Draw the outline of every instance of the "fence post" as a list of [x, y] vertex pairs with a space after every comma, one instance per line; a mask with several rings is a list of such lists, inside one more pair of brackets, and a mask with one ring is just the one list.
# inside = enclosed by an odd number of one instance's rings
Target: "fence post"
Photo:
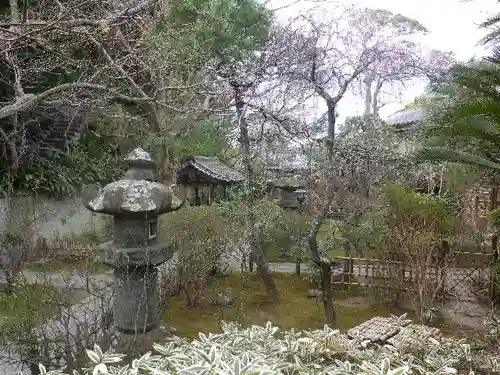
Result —
[[490, 271], [490, 281], [489, 296], [492, 301], [495, 301], [497, 292], [496, 287], [497, 279], [496, 275], [497, 271], [499, 256], [498, 247], [497, 249], [498, 241], [498, 237], [495, 233], [492, 237], [492, 244], [493, 258]]
[[354, 269], [353, 268], [353, 260], [351, 256], [349, 256], [349, 261], [348, 259], [349, 264], [348, 267], [349, 271], [348, 278], [349, 285], [351, 285], [352, 281], [351, 277], [352, 277]]
[[350, 285], [351, 281], [351, 272], [352, 258], [350, 256], [341, 258], [342, 260], [343, 268], [342, 277], [342, 281], [341, 286], [345, 288], [345, 285]]

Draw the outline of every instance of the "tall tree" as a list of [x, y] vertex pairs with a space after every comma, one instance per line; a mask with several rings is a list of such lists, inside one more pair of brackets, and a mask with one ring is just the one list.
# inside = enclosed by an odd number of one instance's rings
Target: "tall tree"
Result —
[[[237, 126], [239, 135], [238, 140], [241, 151], [241, 162], [245, 176], [245, 191], [244, 206], [246, 239], [250, 249], [251, 257], [250, 262], [255, 261], [257, 267], [257, 271], [264, 283], [269, 299], [275, 302], [278, 298], [278, 290], [262, 248], [257, 225], [257, 217], [255, 209], [257, 194], [255, 187], [256, 180], [255, 165], [253, 155], [254, 143], [251, 136], [251, 127], [249, 123], [250, 111], [254, 107], [256, 89], [267, 79], [270, 65], [268, 58], [269, 45], [266, 44], [242, 57], [240, 61], [221, 62], [218, 67], [219, 76], [223, 78], [232, 91], [232, 100], [235, 110], [235, 122]], [[266, 111], [263, 107], [257, 110]]]
[[375, 37], [387, 46], [387, 51], [385, 55], [375, 61], [363, 74], [361, 82], [365, 105], [364, 114], [378, 116], [380, 108], [389, 103], [391, 95], [385, 94], [384, 89], [388, 88], [392, 91], [412, 80], [421, 78], [433, 80], [440, 76], [445, 69], [449, 67], [452, 60], [452, 54], [435, 50], [426, 50], [420, 45], [414, 41], [416, 37], [427, 33], [427, 29], [418, 21], [399, 14], [394, 14], [386, 9], [364, 9], [359, 12], [357, 21], [351, 25], [356, 30], [356, 34], [361, 34], [364, 38]]
[[[331, 269], [330, 262], [322, 257], [318, 247], [317, 234], [332, 206], [345, 188], [339, 171], [336, 167], [338, 163], [335, 147], [337, 130], [336, 126], [338, 106], [342, 99], [368, 76], [373, 76], [373, 80], [364, 84], [372, 86], [377, 75], [386, 79], [379, 82], [390, 82], [389, 76], [394, 73], [391, 79], [395, 79], [396, 70], [402, 75], [412, 76], [420, 68], [414, 58], [410, 62], [408, 48], [415, 46], [408, 41], [404, 44], [398, 44], [397, 38], [402, 39], [424, 29], [419, 23], [411, 19], [382, 10], [374, 10], [355, 7], [340, 7], [334, 10], [328, 3], [328, 9], [318, 6], [294, 19], [286, 26], [274, 30], [272, 41], [273, 47], [274, 63], [266, 89], [273, 94], [279, 92], [276, 97], [287, 96], [285, 116], [275, 116], [271, 119], [283, 129], [294, 129], [292, 137], [301, 139], [308, 138], [317, 131], [311, 125], [325, 124], [327, 136], [323, 140], [322, 144], [325, 149], [326, 162], [323, 170], [328, 187], [324, 194], [320, 208], [312, 226], [308, 242], [313, 260], [322, 271], [323, 303], [328, 321], [333, 322], [335, 318], [329, 282]], [[318, 103], [327, 110], [320, 118], [303, 118], [312, 105], [317, 107]], [[378, 108], [378, 104], [372, 105], [373, 92], [370, 97], [370, 108]], [[400, 61], [399, 65], [395, 63], [396, 57]], [[276, 103], [270, 108], [277, 109]], [[414, 69], [410, 73], [410, 66]], [[376, 93], [377, 98], [381, 95]]]
[[480, 27], [487, 29], [489, 31], [482, 40], [482, 43], [487, 44], [491, 43], [492, 44], [497, 44], [500, 39], [500, 13], [498, 13], [490, 17], [486, 20], [480, 24]]
[[329, 260], [322, 257], [318, 245], [317, 234], [329, 212], [335, 197], [342, 187], [341, 177], [336, 173], [335, 146], [337, 109], [340, 102], [353, 85], [358, 80], [378, 61], [383, 61], [389, 57], [393, 46], [387, 43], [387, 39], [381, 37], [386, 31], [376, 23], [372, 28], [356, 28], [355, 25], [362, 20], [366, 21], [367, 17], [361, 17], [359, 8], [353, 7], [342, 10], [341, 15], [331, 9], [321, 14], [335, 14], [330, 18], [319, 17], [318, 8], [294, 21], [300, 25], [301, 33], [292, 28], [284, 31], [290, 41], [288, 45], [289, 55], [283, 75], [303, 92], [296, 100], [305, 100], [314, 97], [319, 98], [326, 109], [327, 136], [322, 140], [326, 151], [327, 162], [325, 170], [325, 177], [328, 187], [318, 213], [314, 219], [308, 241], [312, 259], [321, 270], [322, 279], [323, 303], [327, 319], [331, 324], [335, 319], [330, 282], [331, 266]]

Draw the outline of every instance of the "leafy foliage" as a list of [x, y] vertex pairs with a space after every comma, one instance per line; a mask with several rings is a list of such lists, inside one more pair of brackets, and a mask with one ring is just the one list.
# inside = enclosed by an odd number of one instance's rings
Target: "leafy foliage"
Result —
[[480, 27], [489, 29], [489, 33], [483, 38], [482, 42], [485, 43], [493, 43], [497, 42], [500, 37], [500, 14], [494, 14], [496, 15], [490, 17], [482, 23], [481, 22]]
[[492, 225], [495, 230], [500, 230], [500, 208], [498, 208], [490, 212], [490, 221]]
[[[69, 145], [68, 150], [54, 150], [50, 158], [40, 157], [30, 158], [27, 162], [22, 164], [20, 169], [13, 179], [7, 172], [0, 177], [0, 196], [7, 196], [17, 189], [36, 192], [47, 196], [60, 198], [75, 194], [84, 184], [97, 183], [107, 183], [120, 176], [123, 168], [118, 141], [112, 137], [103, 135], [96, 131], [90, 131], [78, 141]], [[6, 171], [9, 167], [9, 159], [0, 159], [0, 169]]]
[[[261, 199], [257, 203], [255, 207], [257, 219], [256, 224], [256, 228], [260, 244], [266, 254], [270, 254], [271, 256], [299, 258], [304, 257], [305, 242], [310, 229], [309, 217], [292, 213], [285, 212], [280, 206], [278, 202], [274, 200]], [[231, 225], [238, 225], [243, 229], [245, 220], [242, 200], [235, 200], [220, 203], [218, 206], [219, 213], [230, 220]]]
[[386, 187], [386, 191], [389, 205], [389, 209], [387, 217], [389, 227], [399, 226], [402, 221], [406, 222], [407, 224], [424, 222], [428, 228], [443, 236], [450, 235], [457, 225], [455, 218], [458, 211], [455, 202], [441, 196], [430, 194], [420, 194], [396, 185], [390, 185]]
[[353, 225], [349, 225], [344, 230], [341, 237], [335, 243], [336, 246], [341, 245], [352, 255], [351, 250], [355, 250], [356, 256], [368, 257], [368, 254], [373, 254], [383, 240], [388, 234], [388, 229], [386, 225], [382, 223], [382, 224], [374, 220], [365, 220], [360, 223]]
[[[167, 5], [145, 0], [115, 3], [67, 1], [62, 4], [51, 3], [29, 9], [23, 16], [27, 17], [21, 34], [38, 34], [43, 44], [24, 38], [3, 44], [6, 59], [1, 72], [6, 78], [0, 86], [0, 96], [6, 104], [0, 114], [5, 140], [16, 140], [6, 145], [11, 160], [1, 167], [17, 174], [17, 161], [32, 151], [15, 145], [23, 143], [28, 124], [42, 116], [36, 111], [35, 104], [45, 107], [45, 100], [56, 103], [58, 107], [78, 108], [112, 121], [123, 114], [124, 123], [112, 131], [117, 138], [129, 138], [136, 144], [146, 134], [153, 137], [141, 140], [158, 149], [157, 157], [160, 171], [169, 174], [174, 167], [168, 163], [177, 158], [176, 152], [185, 152], [186, 148], [218, 154], [228, 131], [210, 116], [222, 107], [227, 108], [224, 82], [218, 80], [215, 73], [220, 62], [238, 61], [242, 56], [252, 52], [266, 40], [272, 15], [257, 1], [210, 0], [176, 1]], [[17, 23], [13, 8], [12, 16], [6, 11], [4, 23]], [[58, 171], [64, 176], [65, 169], [49, 171], [43, 176], [57, 177]], [[45, 162], [35, 159], [26, 167], [30, 170]], [[21, 83], [24, 94], [14, 95], [17, 80]], [[62, 155], [50, 161], [52, 165], [65, 162]], [[81, 27], [76, 28], [68, 20], [83, 20]], [[15, 176], [17, 185], [22, 184], [22, 176]], [[6, 26], [3, 39], [10, 40]], [[61, 12], [65, 13], [65, 21], [56, 16]], [[61, 186], [74, 183], [69, 177]], [[202, 140], [206, 146], [199, 147], [195, 142]], [[36, 19], [37, 23], [29, 23], [30, 18]], [[213, 122], [212, 127], [207, 127], [207, 122]], [[49, 122], [42, 127], [51, 128]], [[24, 100], [26, 105], [18, 106]], [[112, 106], [118, 101], [120, 106]]]
[[428, 160], [438, 161], [447, 160], [481, 167], [497, 172], [500, 168], [498, 149], [500, 142], [500, 108], [499, 104], [500, 96], [498, 89], [500, 85], [499, 55], [488, 61], [476, 62], [454, 66], [448, 73], [446, 78], [434, 87], [436, 99], [432, 107], [432, 125], [428, 130], [428, 145], [422, 152], [422, 156]]
[[224, 261], [227, 257], [234, 256], [234, 249], [242, 245], [239, 242], [241, 229], [237, 223], [231, 222], [228, 218], [221, 215], [214, 206], [201, 206], [197, 207], [189, 207], [172, 213], [160, 223], [161, 227], [165, 227], [164, 233], [168, 233], [168, 240], [176, 247], [178, 260], [175, 272], [168, 272], [163, 283], [165, 288], [172, 288], [179, 287], [184, 293], [186, 306], [191, 307], [197, 305], [203, 294], [204, 287], [207, 280], [216, 269], [224, 266]]
[[[114, 374], [127, 375], [153, 373], [159, 375], [174, 373], [183, 374], [220, 374], [241, 375], [246, 373], [259, 374], [345, 374], [383, 375], [408, 374], [420, 375], [427, 374], [441, 375], [455, 373], [466, 373], [476, 365], [471, 360], [469, 345], [461, 341], [439, 337], [432, 337], [431, 333], [424, 330], [418, 338], [407, 329], [405, 338], [393, 345], [367, 347], [365, 342], [358, 339], [350, 339], [344, 334], [325, 326], [323, 330], [281, 332], [269, 322], [264, 327], [254, 326], [243, 330], [236, 324], [221, 322], [222, 334], [200, 334], [199, 340], [190, 341], [175, 337], [162, 344], [153, 345], [157, 355], [150, 352], [133, 361], [131, 365], [122, 366], [118, 364], [124, 355], [112, 353], [103, 353], [99, 347], [86, 351], [91, 363], [77, 374]], [[48, 372], [41, 366], [41, 373], [49, 375], [66, 374], [63, 372]]]
[[[272, 14], [263, 6], [253, 0], [189, 0], [187, 1], [175, 1], [165, 14], [163, 20], [157, 23], [154, 33], [162, 36], [162, 43], [168, 42], [175, 51], [183, 51], [185, 60], [196, 58], [208, 59], [216, 58], [226, 63], [240, 60], [247, 53], [263, 43], [267, 36]], [[202, 61], [195, 62], [201, 65]]]
[[227, 123], [219, 122], [211, 120], [204, 120], [198, 124], [185, 135], [181, 139], [177, 138], [171, 146], [174, 155], [179, 160], [186, 156], [191, 155], [213, 156], [218, 157], [223, 160], [226, 156], [224, 152], [231, 148], [228, 142], [230, 129]]
[[146, 149], [157, 150], [165, 141], [169, 151], [172, 164], [179, 165], [188, 156], [196, 155], [212, 157], [213, 156], [224, 160], [232, 156], [233, 149], [229, 142], [229, 137], [231, 129], [227, 123], [210, 119], [205, 119], [194, 124], [183, 132], [183, 133], [167, 137], [162, 133], [151, 132], [140, 137], [139, 143]]

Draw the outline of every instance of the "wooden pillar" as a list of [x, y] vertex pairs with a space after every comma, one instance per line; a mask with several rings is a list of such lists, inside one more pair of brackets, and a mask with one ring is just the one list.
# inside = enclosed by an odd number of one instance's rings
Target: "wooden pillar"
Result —
[[199, 195], [199, 190], [198, 186], [195, 186], [194, 188], [195, 202], [195, 206], [197, 206], [201, 205], [201, 203]]
[[214, 184], [210, 184], [209, 187], [209, 205], [213, 204], [215, 200], [215, 186]]

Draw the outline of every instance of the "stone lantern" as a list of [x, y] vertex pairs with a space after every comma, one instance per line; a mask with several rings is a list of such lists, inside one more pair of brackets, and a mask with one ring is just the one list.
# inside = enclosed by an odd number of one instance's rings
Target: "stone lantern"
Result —
[[281, 193], [281, 199], [280, 204], [283, 209], [294, 210], [299, 209], [305, 198], [307, 192], [303, 190], [304, 184], [300, 181], [298, 177], [292, 177], [290, 178], [285, 178], [276, 180], [272, 182], [272, 186], [280, 189]]
[[113, 267], [115, 279], [113, 309], [114, 322], [119, 331], [129, 334], [145, 333], [157, 327], [160, 320], [158, 294], [157, 267], [171, 258], [173, 254], [172, 247], [157, 242], [157, 220], [160, 215], [179, 209], [182, 205], [181, 201], [174, 196], [171, 188], [154, 181], [155, 163], [147, 152], [138, 147], [124, 159], [129, 168], [123, 179], [109, 184], [101, 189], [86, 189], [83, 198], [85, 207], [94, 212], [112, 215], [114, 220], [114, 229], [113, 240], [98, 246], [106, 264]]

